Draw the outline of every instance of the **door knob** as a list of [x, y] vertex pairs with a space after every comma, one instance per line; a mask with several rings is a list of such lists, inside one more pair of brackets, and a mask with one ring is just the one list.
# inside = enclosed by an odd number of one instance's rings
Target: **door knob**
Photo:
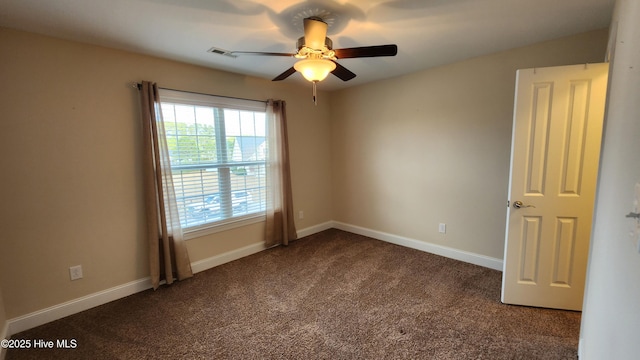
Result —
[[526, 208], [530, 207], [535, 208], [535, 206], [531, 205], [525, 205], [521, 202], [523, 201], [515, 201], [513, 204], [514, 208], [520, 209], [521, 208]]

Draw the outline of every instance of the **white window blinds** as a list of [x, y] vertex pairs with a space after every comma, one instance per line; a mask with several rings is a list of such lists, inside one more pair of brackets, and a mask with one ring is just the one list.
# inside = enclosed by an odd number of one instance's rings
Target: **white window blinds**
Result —
[[186, 234], [208, 228], [221, 226], [252, 218], [263, 217], [266, 205], [265, 178], [267, 145], [266, 128], [266, 102], [230, 98], [161, 89], [160, 96], [162, 113], [169, 152], [175, 190], [181, 222]]

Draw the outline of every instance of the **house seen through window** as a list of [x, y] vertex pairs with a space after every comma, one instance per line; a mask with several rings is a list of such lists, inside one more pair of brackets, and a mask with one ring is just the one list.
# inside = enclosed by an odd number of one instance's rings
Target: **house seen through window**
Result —
[[176, 199], [182, 227], [187, 230], [221, 224], [257, 216], [264, 214], [266, 205], [265, 180], [266, 153], [267, 149], [265, 103], [255, 102], [249, 106], [238, 106], [210, 101], [207, 95], [191, 94], [180, 94], [180, 96], [169, 96], [161, 92], [161, 106], [167, 144], [169, 152]]

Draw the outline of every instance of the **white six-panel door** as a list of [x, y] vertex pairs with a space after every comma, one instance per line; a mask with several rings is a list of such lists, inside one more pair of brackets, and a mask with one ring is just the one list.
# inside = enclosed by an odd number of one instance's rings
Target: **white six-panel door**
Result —
[[603, 123], [608, 64], [581, 65], [519, 70], [517, 77], [512, 146], [510, 182], [502, 292], [502, 303], [574, 310], [580, 310], [582, 305], [592, 217]]

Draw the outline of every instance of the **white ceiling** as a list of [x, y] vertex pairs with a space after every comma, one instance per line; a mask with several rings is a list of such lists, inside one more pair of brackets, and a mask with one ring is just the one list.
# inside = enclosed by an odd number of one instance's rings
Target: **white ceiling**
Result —
[[[337, 60], [358, 76], [347, 83], [331, 76], [319, 85], [324, 90], [332, 90], [408, 73], [477, 56], [609, 26], [614, 0], [325, 0], [40, 0], [0, 0], [0, 26], [12, 28], [172, 59], [228, 71], [271, 79], [293, 65], [295, 58], [251, 56], [232, 58], [207, 52], [212, 46], [229, 50], [282, 52], [296, 52], [296, 40], [303, 35], [301, 18], [318, 15], [329, 23], [328, 35], [333, 41], [334, 48], [390, 44], [398, 44], [398, 55], [394, 57]], [[305, 82], [300, 74], [293, 74], [286, 82]]]

